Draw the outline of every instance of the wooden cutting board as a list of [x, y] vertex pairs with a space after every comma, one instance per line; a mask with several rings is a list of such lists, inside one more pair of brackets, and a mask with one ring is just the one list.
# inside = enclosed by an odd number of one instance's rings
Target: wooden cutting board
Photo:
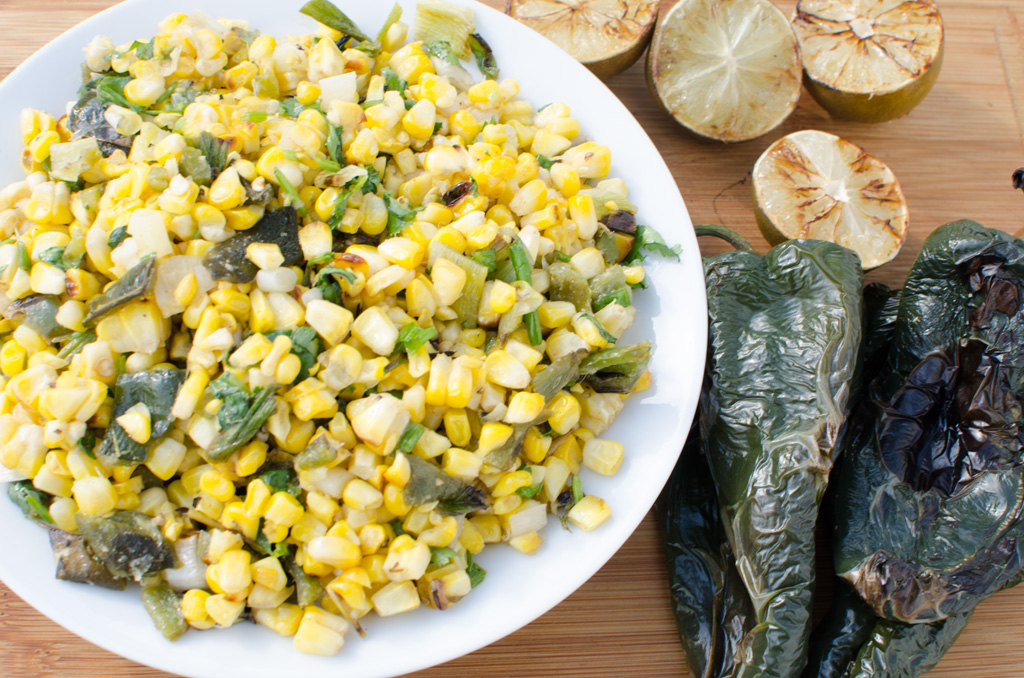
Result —
[[[1024, 230], [1024, 197], [1011, 189], [1010, 173], [1024, 162], [1024, 3], [1020, 0], [939, 0], [946, 27], [946, 54], [942, 74], [929, 98], [906, 118], [882, 125], [835, 123], [805, 94], [796, 112], [781, 128], [761, 139], [730, 146], [695, 140], [660, 112], [648, 91], [640, 64], [608, 82], [652, 137], [673, 172], [694, 223], [716, 222], [732, 227], [766, 250], [754, 223], [749, 196], [749, 172], [754, 161], [773, 140], [797, 129], [818, 128], [851, 140], [886, 162], [900, 179], [911, 209], [912, 229], [899, 258], [867, 278], [899, 286], [927, 234], [946, 221], [968, 217], [1019, 236]], [[655, 520], [649, 515], [619, 553], [583, 587], [553, 610], [520, 631], [488, 647], [444, 665], [414, 674], [418, 678], [450, 678], [457, 676], [603, 678], [688, 675], [670, 611], [663, 557]], [[169, 675], [125, 660], [85, 642], [39, 614], [0, 584], [0, 676], [7, 678], [109, 678], [153, 678]], [[930, 676], [949, 678], [1024, 678], [1024, 586], [984, 601], [962, 638]], [[0, 78], [65, 29], [115, 3], [107, 0], [0, 0]], [[796, 0], [777, 1], [789, 15]], [[482, 611], [482, 623], [500, 610]], [[504, 0], [484, 0], [502, 10]], [[344, 674], [344, 660], [339, 657], [339, 676]], [[673, 4], [663, 0], [663, 11]]]

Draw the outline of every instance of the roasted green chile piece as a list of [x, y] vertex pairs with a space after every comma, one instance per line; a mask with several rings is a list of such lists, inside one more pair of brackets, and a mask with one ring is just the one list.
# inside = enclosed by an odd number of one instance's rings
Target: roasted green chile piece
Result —
[[103, 316], [118, 309], [134, 300], [144, 297], [149, 294], [152, 289], [156, 272], [156, 257], [148, 256], [107, 287], [102, 293], [92, 299], [87, 307], [85, 316], [82, 321], [84, 325], [90, 326]]
[[459, 479], [449, 475], [435, 465], [415, 455], [406, 455], [410, 465], [410, 477], [404, 489], [404, 497], [407, 504], [411, 506], [437, 500], [439, 510], [451, 514], [461, 514], [487, 507], [486, 496], [481, 490]]
[[662, 525], [673, 611], [691, 675], [701, 678], [729, 675], [743, 640], [755, 623], [754, 610], [738, 571], [719, 508], [717, 495], [699, 434], [695, 429], [690, 435], [673, 472], [656, 504], [656, 510]]
[[190, 627], [185, 620], [181, 608], [181, 599], [165, 581], [156, 585], [143, 588], [141, 596], [145, 608], [152, 618], [157, 629], [170, 641], [174, 641], [181, 637]]
[[56, 317], [60, 304], [59, 297], [48, 295], [34, 295], [12, 302], [3, 312], [4, 317], [11, 319], [32, 329], [45, 339], [50, 341], [68, 336], [71, 331], [57, 323]]
[[584, 276], [571, 267], [567, 262], [555, 262], [548, 267], [549, 282], [548, 296], [551, 301], [566, 301], [572, 303], [578, 311], [590, 311], [592, 293], [591, 288]]
[[96, 517], [78, 514], [77, 523], [89, 549], [95, 556], [114, 576], [125, 578], [129, 577], [139, 583], [146, 576], [176, 566], [173, 548], [167, 544], [154, 520], [141, 512], [117, 510], [106, 516]]
[[[777, 246], [763, 256], [745, 249], [705, 259], [709, 320], [709, 351], [700, 408], [701, 430], [725, 525], [739, 571], [754, 611], [754, 622], [741, 642], [743, 648], [718, 675], [736, 677], [799, 676], [805, 663], [815, 571], [815, 523], [834, 457], [837, 435], [845, 421], [861, 338], [861, 293], [863, 278], [859, 260], [852, 252], [830, 242], [795, 240]], [[698, 229], [698, 234], [719, 235], [719, 229]]]
[[850, 582], [875, 613], [888, 619], [917, 623], [938, 621], [972, 609], [979, 601], [1015, 580], [1024, 558], [1024, 432], [1021, 428], [1024, 316], [1019, 301], [1024, 278], [1024, 242], [971, 222], [953, 222], [937, 230], [925, 243], [901, 295], [887, 362], [858, 412], [843, 453], [847, 460], [835, 484], [836, 573]]
[[598, 393], [629, 393], [647, 369], [653, 347], [651, 341], [644, 341], [633, 345], [603, 349], [588, 356], [579, 364], [583, 382], [589, 385]]
[[129, 579], [115, 576], [94, 557], [87, 547], [83, 536], [68, 533], [52, 527], [49, 532], [50, 543], [56, 563], [56, 579], [87, 584], [115, 590], [125, 590]]
[[204, 265], [215, 280], [222, 280], [234, 283], [248, 283], [255, 279], [259, 268], [246, 257], [246, 248], [253, 243], [277, 244], [284, 259], [283, 266], [303, 266], [305, 260], [299, 243], [297, 213], [293, 207], [283, 207], [273, 211], [266, 211], [261, 219], [250, 229], [243, 231], [211, 248], [202, 261]]
[[[185, 378], [185, 371], [176, 369], [153, 369], [148, 371], [121, 374], [115, 383], [113, 412], [111, 421], [98, 451], [102, 455], [112, 458], [121, 463], [139, 463], [145, 461], [150, 447], [167, 432], [173, 419], [171, 412], [178, 391]], [[146, 444], [137, 443], [115, 420], [139, 402], [149, 409], [151, 432], [150, 442]]]

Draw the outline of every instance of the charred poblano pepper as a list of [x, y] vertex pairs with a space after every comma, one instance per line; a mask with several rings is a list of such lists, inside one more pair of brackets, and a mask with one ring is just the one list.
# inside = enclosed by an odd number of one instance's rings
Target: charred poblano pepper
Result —
[[[99, 454], [109, 457], [119, 463], [137, 463], [145, 461], [149, 449], [168, 431], [173, 420], [171, 412], [178, 391], [185, 378], [185, 371], [176, 369], [153, 369], [142, 372], [121, 374], [116, 381], [114, 393], [113, 418], [99, 448]], [[140, 402], [148, 408], [150, 419], [150, 442], [145, 444], [137, 442], [115, 420]]]
[[886, 365], [869, 390], [843, 452], [847, 457], [835, 488], [836, 572], [853, 586], [875, 613], [888, 619], [915, 623], [940, 621], [971, 609], [982, 599], [1004, 587], [1020, 571], [1024, 554], [1024, 432], [1022, 421], [1024, 349], [1024, 242], [972, 222], [954, 222], [939, 229], [926, 241], [901, 294]]
[[248, 244], [257, 243], [277, 244], [284, 259], [283, 266], [303, 265], [305, 260], [299, 243], [297, 213], [293, 207], [283, 207], [274, 211], [267, 211], [252, 229], [243, 231], [211, 248], [204, 258], [203, 262], [213, 279], [237, 283], [248, 283], [255, 279], [258, 269], [246, 256]]
[[[701, 437], [716, 490], [722, 528], [716, 528], [711, 514], [694, 512], [697, 538], [680, 548], [669, 546], [670, 571], [679, 571], [672, 563], [674, 547], [677, 561], [704, 550], [713, 555], [700, 557], [713, 575], [681, 577], [672, 583], [680, 632], [703, 627], [707, 634], [703, 676], [798, 676], [805, 664], [814, 576], [814, 534], [819, 506], [834, 456], [834, 445], [846, 414], [861, 337], [861, 268], [856, 255], [830, 242], [790, 241], [758, 256], [740, 237], [719, 227], [697, 228], [698, 233], [726, 237], [742, 250], [705, 259], [709, 315], [709, 353], [700, 409]], [[702, 539], [714, 545], [715, 552], [701, 546]], [[728, 539], [728, 551], [720, 541], [723, 533]], [[685, 603], [686, 596], [701, 603]]]

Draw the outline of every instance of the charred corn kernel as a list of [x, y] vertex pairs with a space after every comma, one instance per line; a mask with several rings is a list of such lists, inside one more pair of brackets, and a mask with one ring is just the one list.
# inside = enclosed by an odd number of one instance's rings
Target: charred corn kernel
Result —
[[566, 151], [562, 156], [562, 162], [575, 169], [581, 179], [604, 178], [609, 173], [611, 159], [610, 152], [606, 146], [599, 145], [593, 142], [585, 142]]
[[384, 565], [385, 573], [392, 582], [400, 582], [414, 580], [422, 576], [430, 562], [430, 550], [427, 544], [408, 535], [400, 535], [393, 540], [388, 548], [388, 552]]
[[464, 409], [449, 409], [444, 415], [443, 420], [444, 422], [446, 435], [454, 446], [461, 447], [466, 445], [470, 442], [472, 435], [468, 415]]
[[554, 396], [548, 404], [548, 408], [553, 412], [547, 422], [555, 435], [561, 435], [568, 432], [577, 426], [580, 416], [581, 410], [578, 400], [572, 395], [564, 392], [560, 392]]
[[347, 538], [328, 534], [311, 540], [307, 545], [307, 553], [313, 560], [324, 563], [336, 568], [345, 569], [358, 566], [362, 559], [362, 555], [359, 546]]
[[610, 476], [618, 472], [624, 457], [624, 448], [622, 444], [614, 441], [593, 438], [584, 444], [582, 452], [582, 461], [585, 466], [603, 475]]
[[603, 499], [587, 494], [568, 511], [567, 518], [570, 523], [586, 531], [591, 531], [605, 522], [611, 515], [611, 509]]
[[325, 656], [335, 655], [342, 647], [344, 643], [344, 635], [348, 628], [348, 623], [343, 618], [316, 607], [310, 606], [305, 609], [301, 620], [294, 636], [293, 642], [296, 649], [304, 653]]
[[115, 420], [122, 429], [136, 442], [143, 445], [149, 441], [151, 434], [151, 416], [148, 407], [143, 403], [137, 403], [130, 408]]
[[521, 453], [525, 460], [535, 464], [540, 463], [545, 459], [552, 443], [552, 437], [541, 435], [537, 427], [531, 427], [528, 431], [524, 440], [522, 451]]
[[184, 618], [190, 625], [198, 629], [203, 630], [211, 628], [214, 624], [207, 612], [206, 607], [207, 600], [213, 595], [206, 591], [199, 589], [191, 589], [184, 594], [181, 603], [181, 610]]
[[482, 452], [474, 453], [458, 447], [452, 447], [444, 452], [442, 467], [447, 474], [468, 480], [478, 477], [482, 466], [483, 459]]
[[285, 603], [275, 608], [253, 610], [256, 622], [267, 627], [284, 636], [289, 637], [295, 635], [300, 625], [304, 610], [297, 605], [289, 603]]
[[116, 490], [107, 478], [102, 476], [88, 476], [74, 481], [72, 488], [73, 496], [81, 514], [93, 516], [101, 516], [110, 513], [116, 506], [118, 498]]
[[286, 492], [276, 492], [271, 497], [263, 515], [266, 519], [280, 526], [289, 527], [297, 523], [302, 516], [304, 511], [303, 507], [296, 498]]
[[385, 486], [383, 494], [384, 496], [384, 508], [393, 515], [399, 518], [403, 517], [411, 510], [405, 500], [404, 493], [404, 488], [390, 483]]

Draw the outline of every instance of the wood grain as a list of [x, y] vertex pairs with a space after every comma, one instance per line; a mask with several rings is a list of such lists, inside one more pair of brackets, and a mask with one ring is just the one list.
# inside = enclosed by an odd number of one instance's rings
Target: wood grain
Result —
[[[1019, 0], [939, 0], [946, 27], [946, 56], [941, 77], [931, 95], [908, 117], [882, 125], [835, 123], [805, 94], [795, 114], [781, 128], [761, 139], [730, 146], [690, 138], [659, 110], [648, 92], [641, 63], [608, 83], [652, 137], [674, 173], [694, 223], [717, 222], [736, 229], [766, 250], [754, 223], [749, 197], [749, 171], [754, 161], [773, 139], [801, 128], [820, 128], [851, 140], [889, 164], [899, 178], [910, 205], [913, 227], [898, 259], [868, 279], [900, 284], [928, 232], [948, 221], [966, 216], [1017, 235], [1024, 232], [1024, 198], [1010, 188], [1010, 172], [1024, 164], [1024, 7]], [[477, 676], [597, 678], [688, 675], [669, 608], [663, 559], [654, 519], [649, 515], [619, 553], [574, 595], [529, 626], [491, 646], [447, 664], [414, 674], [418, 678]], [[76, 637], [42, 616], [0, 584], [0, 676], [7, 678], [109, 677], [150, 678], [169, 675], [122, 659]], [[931, 676], [938, 678], [1024, 678], [1024, 587], [998, 595], [982, 604], [966, 632]], [[0, 78], [65, 29], [114, 3], [107, 0], [0, 0]], [[788, 15], [794, 0], [777, 2]], [[500, 9], [502, 0], [485, 0]], [[673, 3], [663, 0], [663, 11]]]

